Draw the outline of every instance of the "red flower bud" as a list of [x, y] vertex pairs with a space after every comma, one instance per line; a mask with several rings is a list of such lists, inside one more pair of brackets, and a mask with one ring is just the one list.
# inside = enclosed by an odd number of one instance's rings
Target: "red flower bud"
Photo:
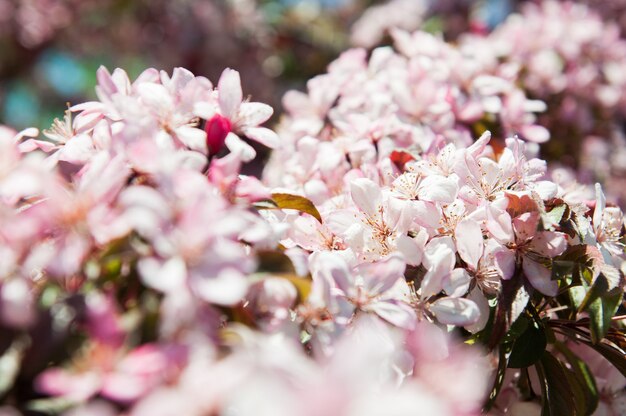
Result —
[[207, 136], [207, 143], [209, 150], [209, 155], [215, 155], [221, 150], [224, 145], [226, 137], [231, 130], [232, 125], [229, 119], [219, 114], [215, 114], [211, 119], [206, 121], [205, 129]]

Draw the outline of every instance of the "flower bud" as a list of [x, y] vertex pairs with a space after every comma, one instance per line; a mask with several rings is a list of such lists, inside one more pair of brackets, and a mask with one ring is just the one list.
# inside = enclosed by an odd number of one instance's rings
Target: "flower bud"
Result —
[[216, 114], [210, 119], [206, 121], [205, 130], [207, 134], [207, 144], [209, 151], [209, 155], [215, 155], [221, 150], [224, 145], [226, 137], [231, 131], [232, 126], [229, 119], [219, 114]]

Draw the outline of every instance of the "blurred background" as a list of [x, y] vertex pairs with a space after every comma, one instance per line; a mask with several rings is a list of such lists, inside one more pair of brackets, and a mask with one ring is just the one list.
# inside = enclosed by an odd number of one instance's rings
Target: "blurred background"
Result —
[[8, 124], [18, 129], [28, 126], [47, 128], [54, 118], [62, 115], [65, 102], [77, 103], [94, 97], [95, 71], [102, 64], [109, 68], [122, 67], [133, 77], [149, 66], [169, 71], [176, 66], [182, 66], [215, 82], [224, 67], [233, 67], [241, 72], [245, 92], [256, 100], [271, 103], [280, 114], [280, 96], [290, 88], [303, 89], [307, 79], [324, 71], [327, 64], [343, 50], [352, 45], [371, 47], [390, 42], [385, 30], [392, 25], [410, 29], [422, 28], [431, 31], [443, 31], [449, 40], [470, 28], [471, 18], [491, 26], [508, 14], [514, 6], [511, 1], [421, 0], [382, 1], [368, 0], [0, 0], [0, 124]]
[[[16, 128], [31, 126], [45, 128], [64, 111], [61, 103], [77, 103], [94, 96], [95, 72], [99, 66], [124, 67], [132, 77], [148, 66], [170, 71], [174, 66], [182, 66], [215, 82], [224, 67], [232, 67], [242, 72], [244, 91], [256, 100], [271, 103], [280, 114], [280, 96], [290, 88], [303, 89], [307, 79], [324, 71], [327, 64], [349, 46], [372, 47], [388, 43], [387, 29], [393, 25], [409, 30], [421, 29], [432, 32], [442, 32], [446, 40], [454, 40], [459, 34], [469, 31], [488, 31], [524, 2], [513, 0], [258, 0], [0, 0], [0, 124], [9, 124]], [[584, 0], [610, 20], [619, 19], [626, 25], [626, 0]]]

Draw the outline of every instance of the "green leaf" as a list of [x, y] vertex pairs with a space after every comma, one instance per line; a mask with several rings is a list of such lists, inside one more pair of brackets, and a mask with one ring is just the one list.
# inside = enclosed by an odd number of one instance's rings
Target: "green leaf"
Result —
[[571, 287], [568, 291], [569, 296], [573, 306], [578, 310], [582, 310], [581, 307], [586, 296], [587, 292], [586, 285]]
[[12, 388], [20, 372], [20, 369], [26, 348], [28, 348], [30, 340], [26, 337], [22, 336], [21, 338], [14, 339], [10, 346], [0, 357], [0, 399]]
[[505, 345], [500, 345], [499, 352], [498, 362], [498, 366], [494, 380], [494, 383], [490, 392], [487, 402], [484, 407], [482, 412], [486, 413], [489, 411], [495, 402], [503, 383], [505, 377], [507, 366], [507, 350]]
[[589, 245], [581, 244], [579, 245], [571, 246], [561, 255], [553, 261], [553, 264], [562, 265], [572, 264], [572, 277], [574, 281], [586, 281], [589, 285], [594, 281], [594, 277], [599, 272], [601, 267], [604, 263], [603, 257], [600, 251], [595, 247]]
[[592, 342], [597, 343], [601, 341], [607, 334], [611, 326], [611, 322], [621, 302], [623, 294], [620, 289], [615, 289], [604, 296], [596, 299], [592, 302], [586, 310], [589, 314], [590, 320], [590, 327]]
[[585, 340], [581, 339], [580, 341], [592, 348], [602, 355], [605, 358], [619, 371], [626, 377], [626, 352], [618, 348], [604, 342], [600, 342], [596, 344], [589, 342]]
[[542, 391], [542, 416], [554, 416], [577, 415], [576, 410], [576, 406], [569, 381], [565, 370], [560, 362], [549, 351], [544, 351], [542, 358], [537, 362], [536, 367]]
[[261, 209], [291, 209], [306, 213], [311, 215], [321, 223], [322, 223], [321, 215], [313, 203], [308, 199], [304, 197], [296, 195], [283, 193], [272, 193], [272, 201], [276, 206], [265, 206], [258, 204], [254, 205]]
[[275, 250], [259, 250], [257, 253], [257, 258], [259, 262], [258, 270], [265, 272], [278, 273], [291, 273], [295, 274], [295, 270], [293, 264], [288, 256], [281, 251]]
[[619, 286], [621, 282], [621, 278], [620, 273], [616, 268], [608, 264], [602, 264], [600, 267], [600, 276], [605, 277], [609, 290], [613, 290]]
[[570, 372], [569, 379], [574, 391], [577, 408], [580, 414], [589, 415], [593, 413], [597, 407], [599, 399], [598, 392], [594, 377], [588, 366], [564, 344], [559, 342], [554, 345], [569, 364], [571, 370], [567, 370]]
[[[508, 365], [509, 368], [523, 368], [531, 366], [541, 359], [547, 345], [547, 340], [545, 332], [536, 322], [530, 322], [526, 327], [525, 331], [515, 340], [509, 360]], [[520, 317], [519, 321], [528, 319], [524, 317]]]
[[530, 299], [530, 295], [523, 285], [523, 279], [517, 278], [517, 273], [514, 278], [509, 280], [502, 281], [502, 289], [499, 295], [492, 330], [487, 343], [488, 349], [493, 350], [501, 341], [513, 324], [523, 312], [527, 305]]
[[32, 400], [26, 403], [26, 409], [41, 414], [58, 415], [64, 412], [77, 405], [77, 402], [71, 400], [67, 398], [59, 397], [55, 398], [45, 398]]
[[606, 279], [600, 275], [590, 287], [584, 283], [582, 284], [583, 288], [587, 289], [585, 296], [578, 306], [578, 312], [581, 312], [587, 310], [591, 304], [607, 293], [608, 289], [608, 285]]
[[541, 214], [542, 225], [545, 230], [553, 230], [554, 226], [558, 225], [561, 221], [568, 207], [565, 203], [558, 205], [550, 210], [549, 212], [545, 212]]

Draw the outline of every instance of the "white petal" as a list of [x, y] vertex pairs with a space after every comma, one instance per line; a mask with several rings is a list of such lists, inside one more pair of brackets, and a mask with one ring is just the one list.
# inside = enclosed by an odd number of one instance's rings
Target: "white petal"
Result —
[[490, 316], [490, 307], [488, 302], [486, 298], [482, 292], [478, 287], [474, 287], [468, 296], [468, 299], [476, 303], [479, 310], [480, 316], [478, 320], [473, 324], [468, 325], [464, 327], [470, 332], [474, 333], [478, 332], [485, 328]]
[[166, 110], [172, 108], [174, 104], [171, 96], [165, 87], [159, 84], [149, 83], [143, 83], [137, 86], [137, 90], [144, 103], [157, 110]]
[[420, 184], [418, 194], [418, 199], [426, 201], [439, 202], [445, 204], [452, 203], [455, 199], [458, 191], [458, 187], [457, 183], [454, 179], [436, 175], [426, 177]]
[[352, 198], [356, 206], [364, 213], [368, 216], [373, 218], [377, 217], [381, 203], [382, 194], [379, 186], [371, 180], [366, 178], [360, 178], [351, 182], [350, 190]]
[[601, 227], [603, 212], [606, 206], [606, 199], [601, 186], [598, 182], [595, 186], [596, 200], [596, 204], [593, 217], [593, 226], [596, 231]]
[[455, 230], [455, 234], [457, 250], [460, 256], [473, 270], [477, 269], [479, 261], [483, 253], [484, 246], [482, 233], [480, 225], [476, 221], [469, 219], [465, 219], [459, 222]]
[[155, 258], [147, 258], [141, 259], [138, 263], [138, 270], [144, 284], [152, 288], [162, 292], [170, 292], [178, 289], [184, 284], [187, 273], [186, 265], [182, 259], [178, 257], [174, 257], [166, 261], [162, 261]]
[[256, 151], [249, 145], [242, 140], [234, 133], [229, 133], [226, 138], [225, 143], [229, 150], [233, 153], [239, 156], [242, 161], [245, 162], [251, 161], [256, 155]]
[[435, 314], [438, 321], [444, 324], [459, 326], [471, 325], [477, 322], [480, 317], [480, 312], [477, 305], [473, 301], [463, 298], [441, 298], [430, 305], [430, 311]]
[[273, 113], [273, 108], [266, 104], [254, 102], [249, 103], [245, 102], [240, 105], [237, 121], [237, 124], [243, 126], [249, 126], [251, 127], [260, 125], [269, 119]]
[[469, 288], [469, 285], [471, 281], [471, 277], [468, 272], [464, 269], [460, 268], [455, 268], [443, 281], [443, 289], [449, 296], [454, 297], [460, 297], [466, 294]]
[[545, 295], [555, 297], [558, 293], [558, 282], [554, 280], [551, 280], [551, 271], [544, 266], [528, 258], [524, 258], [523, 265], [523, 270], [525, 275], [533, 287]]
[[229, 68], [228, 68], [223, 71], [218, 83], [219, 99], [220, 108], [224, 116], [233, 119], [242, 102], [243, 96], [241, 85], [240, 76], [238, 72]]
[[411, 329], [415, 326], [416, 318], [415, 311], [405, 303], [400, 302], [394, 303], [396, 302], [379, 301], [368, 305], [367, 310], [370, 310], [385, 320], [396, 326], [403, 328]]
[[273, 131], [267, 128], [261, 127], [248, 127], [241, 130], [247, 137], [260, 143], [272, 149], [277, 148], [280, 143], [278, 135]]
[[401, 235], [396, 238], [396, 245], [399, 252], [402, 253], [407, 264], [414, 266], [420, 265], [422, 261], [423, 250], [423, 246], [420, 246], [416, 240], [406, 235]]
[[204, 270], [196, 271], [191, 271], [192, 276], [191, 285], [195, 292], [206, 301], [217, 304], [228, 306], [236, 304], [242, 300], [246, 293], [248, 288], [248, 282], [244, 275], [238, 270], [231, 268], [226, 268], [214, 277], [207, 277]]
[[193, 150], [198, 151], [205, 154], [208, 152], [207, 143], [207, 136], [205, 131], [195, 128], [188, 126], [180, 126], [175, 130], [177, 138], [186, 145], [189, 149]]

